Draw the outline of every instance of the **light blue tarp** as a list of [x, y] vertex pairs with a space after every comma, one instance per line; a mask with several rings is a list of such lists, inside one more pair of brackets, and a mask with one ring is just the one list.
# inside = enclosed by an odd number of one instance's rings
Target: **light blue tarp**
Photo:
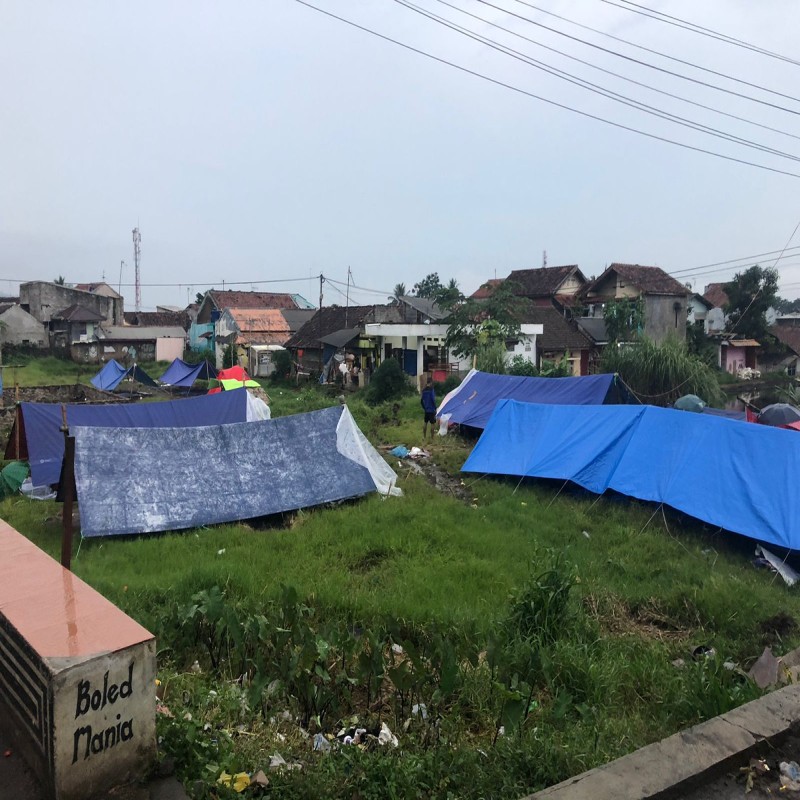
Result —
[[797, 432], [740, 423], [725, 418], [647, 406], [560, 406], [501, 401], [462, 470], [472, 472], [569, 480], [597, 494], [610, 489], [635, 498], [665, 504], [716, 526], [786, 548], [800, 549], [800, 493], [796, 487], [800, 469], [800, 436]]
[[75, 474], [83, 537], [89, 537], [173, 530], [253, 518], [360, 496], [376, 490], [376, 482], [366, 465], [372, 456], [387, 470], [387, 465], [362, 437], [347, 409], [339, 406], [318, 411], [250, 423], [196, 428], [155, 428], [147, 429], [75, 428]]
[[[162, 402], [96, 405], [88, 404], [70, 404], [66, 406], [67, 420], [70, 430], [75, 426], [87, 426], [111, 428], [191, 427], [245, 422], [247, 418], [248, 392], [245, 388], [227, 392]], [[22, 402], [8, 443], [6, 458], [28, 458], [33, 486], [43, 486], [58, 483], [64, 454], [64, 435], [62, 431], [62, 406], [58, 404], [45, 404]], [[18, 428], [21, 424], [19, 435], [21, 439], [19, 453], [15, 449]], [[188, 460], [192, 454], [186, 454]]]
[[142, 369], [136, 363], [127, 368], [119, 364], [116, 360], [112, 359], [104, 365], [102, 369], [91, 379], [91, 383], [98, 389], [109, 391], [113, 391], [125, 377], [131, 376], [136, 380], [146, 385], [157, 387], [157, 383]]
[[606, 374], [578, 377], [556, 378], [542, 378], [501, 375], [472, 371], [461, 385], [445, 399], [437, 412], [437, 416], [450, 415], [449, 422], [479, 428], [485, 428], [497, 402], [504, 399], [512, 399], [529, 403], [591, 405], [628, 402], [632, 399], [627, 389], [614, 374]]
[[172, 386], [185, 387], [191, 387], [197, 379], [209, 380], [217, 378], [217, 372], [208, 362], [204, 360], [198, 364], [189, 364], [177, 357], [170, 365], [159, 380], [161, 384]]

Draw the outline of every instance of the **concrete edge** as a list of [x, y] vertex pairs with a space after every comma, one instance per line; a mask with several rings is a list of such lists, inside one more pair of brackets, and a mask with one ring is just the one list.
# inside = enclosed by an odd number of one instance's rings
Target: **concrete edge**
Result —
[[730, 762], [753, 754], [768, 742], [783, 739], [800, 723], [800, 683], [782, 688], [724, 714], [675, 734], [661, 741], [648, 745], [605, 765], [592, 769], [526, 797], [521, 800], [620, 800], [646, 798], [666, 800], [703, 781], [722, 773]]

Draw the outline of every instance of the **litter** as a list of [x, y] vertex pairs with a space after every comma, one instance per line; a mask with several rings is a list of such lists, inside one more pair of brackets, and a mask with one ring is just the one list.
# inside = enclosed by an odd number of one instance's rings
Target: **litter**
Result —
[[754, 563], [759, 566], [767, 566], [782, 577], [788, 586], [792, 586], [800, 579], [800, 575], [785, 562], [772, 553], [763, 546], [757, 546], [755, 552], [757, 558]]
[[716, 652], [715, 648], [709, 645], [699, 645], [693, 649], [692, 654], [693, 659], [697, 661], [703, 658], [712, 658], [716, 656]]
[[397, 738], [388, 727], [385, 722], [381, 722], [381, 731], [378, 735], [378, 741], [381, 746], [390, 745], [395, 748], [399, 746], [399, 742]]
[[424, 720], [428, 718], [427, 708], [425, 704], [420, 703], [412, 705], [412, 715], [415, 716], [419, 715]]
[[748, 674], [760, 688], [764, 689], [778, 682], [780, 660], [772, 654], [771, 647], [765, 647], [761, 655], [753, 665]]
[[332, 750], [331, 744], [325, 737], [322, 733], [318, 733], [314, 735], [313, 746], [313, 750], [326, 753]]
[[591, 534], [587, 531], [585, 530], [581, 532], [583, 536], [588, 539], [591, 538], [590, 535]]
[[34, 487], [31, 478], [27, 477], [20, 486], [20, 490], [22, 494], [30, 499], [41, 500], [51, 500], [56, 498], [56, 492], [51, 490], [49, 486], [38, 486]]
[[232, 775], [223, 771], [217, 781], [217, 784], [223, 786], [234, 789], [238, 793], [240, 793], [250, 786], [251, 782], [250, 776], [246, 772], [242, 772]]
[[800, 766], [794, 761], [789, 762], [781, 762], [779, 766], [780, 768], [780, 780], [782, 789], [790, 791], [800, 791]]
[[402, 445], [398, 445], [390, 451], [390, 454], [398, 458], [407, 458], [410, 452], [406, 447]]
[[269, 784], [269, 779], [263, 771], [264, 770], [259, 770], [252, 775], [250, 782], [250, 787], [256, 787], [266, 788]]

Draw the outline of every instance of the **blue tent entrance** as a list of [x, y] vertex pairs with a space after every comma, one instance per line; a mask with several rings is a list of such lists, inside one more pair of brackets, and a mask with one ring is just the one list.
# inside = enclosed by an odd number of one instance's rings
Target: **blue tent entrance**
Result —
[[119, 364], [116, 360], [112, 359], [104, 365], [102, 369], [91, 379], [91, 383], [97, 388], [103, 390], [112, 391], [127, 377], [149, 386], [157, 387], [158, 385], [148, 374], [135, 363], [127, 368]]
[[191, 387], [196, 380], [209, 380], [216, 379], [217, 375], [217, 370], [204, 360], [198, 364], [193, 365], [188, 363], [177, 357], [170, 365], [159, 380], [161, 384], [176, 387]]

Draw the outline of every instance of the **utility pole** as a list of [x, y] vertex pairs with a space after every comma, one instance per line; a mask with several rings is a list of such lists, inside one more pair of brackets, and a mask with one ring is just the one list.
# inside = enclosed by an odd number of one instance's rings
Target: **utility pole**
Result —
[[320, 273], [319, 278], [320, 285], [319, 294], [318, 328], [318, 334], [320, 353], [320, 369], [324, 369], [323, 356], [323, 344], [321, 341], [322, 330], [321, 319], [321, 313], [323, 301], [323, 289], [324, 277], [322, 273]]
[[345, 320], [345, 328], [347, 328], [348, 319], [349, 303], [349, 293], [351, 277], [351, 269], [348, 264], [347, 281], [346, 299]]
[[135, 311], [141, 311], [141, 293], [140, 270], [141, 244], [141, 235], [138, 226], [132, 230], [134, 253], [135, 275]]
[[120, 260], [120, 268], [119, 281], [118, 292], [121, 296], [122, 294], [121, 290], [122, 286], [122, 281], [123, 269], [125, 265], [125, 264], [124, 260]]

